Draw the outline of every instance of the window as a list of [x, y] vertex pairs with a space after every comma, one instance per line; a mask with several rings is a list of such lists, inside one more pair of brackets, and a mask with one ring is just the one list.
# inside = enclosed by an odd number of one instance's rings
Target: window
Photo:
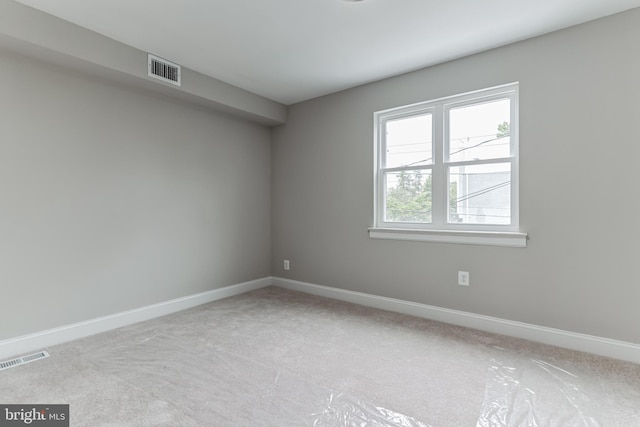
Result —
[[[375, 224], [370, 233], [372, 237], [411, 236], [410, 231], [418, 232], [418, 240], [456, 241], [465, 236], [471, 238], [458, 243], [503, 244], [507, 246], [523, 246], [527, 235], [518, 231], [518, 84], [502, 86], [375, 113], [376, 131]], [[494, 238], [493, 243], [483, 238], [483, 233]]]

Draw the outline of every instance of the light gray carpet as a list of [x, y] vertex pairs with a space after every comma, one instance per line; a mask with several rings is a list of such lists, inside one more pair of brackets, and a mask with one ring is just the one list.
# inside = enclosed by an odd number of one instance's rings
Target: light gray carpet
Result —
[[270, 287], [96, 336], [49, 348], [50, 358], [0, 372], [0, 403], [70, 403], [71, 426], [418, 426], [448, 427], [481, 426], [640, 426], [640, 365], [636, 365], [368, 308]]

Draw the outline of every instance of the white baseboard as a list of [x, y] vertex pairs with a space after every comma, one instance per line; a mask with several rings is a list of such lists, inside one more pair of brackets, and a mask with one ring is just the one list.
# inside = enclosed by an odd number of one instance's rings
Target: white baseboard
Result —
[[485, 331], [514, 337], [617, 359], [640, 364], [640, 345], [632, 343], [540, 326], [433, 306], [319, 285], [282, 278], [274, 277], [272, 285], [288, 289], [371, 307], [415, 316]]
[[640, 345], [632, 343], [545, 327], [407, 301], [373, 295], [276, 277], [267, 277], [255, 280], [208, 291], [147, 306], [18, 337], [0, 341], [0, 360], [35, 351], [55, 345], [151, 319], [272, 285], [284, 288], [380, 309], [397, 312], [466, 327], [595, 354], [640, 364]]
[[0, 341], [0, 360], [35, 351], [51, 346], [140, 322], [176, 312], [221, 299], [233, 296], [272, 285], [272, 277], [266, 277], [259, 279], [224, 287], [159, 303], [110, 315], [9, 339]]

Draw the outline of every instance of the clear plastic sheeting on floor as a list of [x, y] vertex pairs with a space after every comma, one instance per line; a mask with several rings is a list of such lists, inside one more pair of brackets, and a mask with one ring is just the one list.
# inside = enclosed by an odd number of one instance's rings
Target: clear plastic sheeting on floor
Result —
[[313, 427], [334, 427], [338, 426], [351, 427], [432, 427], [410, 417], [385, 408], [372, 405], [345, 394], [340, 393], [331, 395], [328, 399], [326, 408], [323, 411], [313, 414]]
[[605, 427], [598, 419], [600, 403], [594, 400], [592, 396], [602, 396], [601, 390], [597, 390], [598, 386], [591, 378], [590, 382], [576, 374], [542, 360], [532, 359], [522, 359], [516, 364], [493, 360], [489, 372], [482, 413], [477, 423], [477, 427], [541, 427], [545, 426], [586, 427]]
[[31, 402], [56, 402], [70, 405], [70, 425], [77, 427], [246, 427], [578, 427], [640, 427], [640, 365], [633, 364], [491, 334], [275, 288], [266, 288], [46, 349], [51, 357], [0, 372], [0, 402], [5, 404]]

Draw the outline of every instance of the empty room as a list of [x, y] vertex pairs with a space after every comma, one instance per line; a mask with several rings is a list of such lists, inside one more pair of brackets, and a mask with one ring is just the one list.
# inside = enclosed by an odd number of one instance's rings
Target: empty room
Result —
[[640, 204], [635, 187], [640, 178], [640, 47], [640, 0], [437, 1], [427, 0], [176, 0], [0, 0], [0, 426], [184, 426], [445, 427], [640, 426], [640, 281], [634, 267], [640, 256]]

